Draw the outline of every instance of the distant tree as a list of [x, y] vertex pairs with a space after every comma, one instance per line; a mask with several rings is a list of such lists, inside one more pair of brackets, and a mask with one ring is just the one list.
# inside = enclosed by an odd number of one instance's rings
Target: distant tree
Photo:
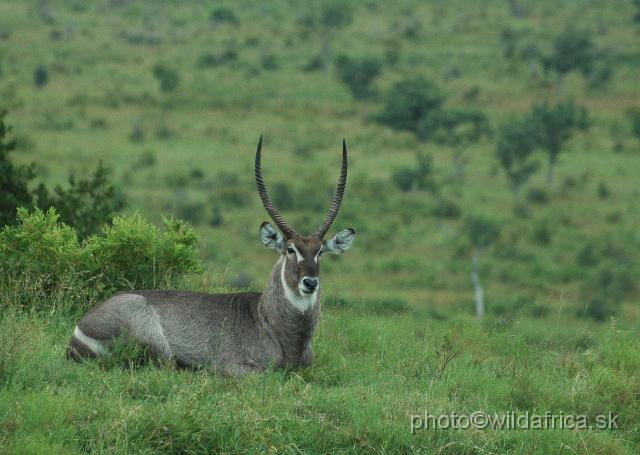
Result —
[[539, 147], [546, 151], [548, 158], [547, 183], [550, 187], [553, 183], [554, 175], [554, 169], [557, 163], [558, 157], [564, 145], [576, 129], [586, 129], [589, 125], [588, 117], [586, 109], [576, 106], [572, 101], [552, 106], [545, 103], [534, 105], [531, 112], [531, 121], [536, 129]]
[[635, 13], [633, 17], [634, 21], [640, 23], [640, 0], [632, 0], [632, 2], [636, 9]]
[[33, 191], [29, 187], [35, 177], [34, 164], [17, 166], [9, 160], [9, 153], [16, 149], [16, 141], [7, 137], [11, 129], [3, 122], [7, 112], [3, 110], [0, 114], [0, 227], [17, 223], [17, 208], [22, 207], [30, 209], [36, 207], [43, 209], [54, 207], [59, 214], [62, 221], [75, 228], [80, 236], [84, 238], [96, 232], [105, 224], [109, 223], [115, 214], [125, 206], [124, 197], [117, 193], [113, 185], [109, 180], [109, 170], [99, 163], [94, 173], [87, 178], [77, 179], [73, 174], [69, 177], [67, 189], [56, 186], [52, 195], [42, 183]]
[[394, 84], [385, 96], [383, 109], [376, 117], [377, 121], [397, 130], [411, 131], [416, 134], [425, 134], [425, 125], [431, 121], [431, 117], [438, 115], [446, 98], [437, 85], [425, 77], [419, 75], [410, 78], [404, 79]]
[[437, 194], [438, 186], [433, 177], [433, 161], [431, 156], [423, 153], [418, 152], [416, 155], [417, 164], [415, 168], [403, 167], [395, 171], [392, 176], [392, 181], [395, 186], [402, 191], [407, 192], [418, 190], [427, 190]]
[[48, 83], [48, 73], [47, 69], [43, 66], [39, 64], [34, 71], [33, 76], [33, 81], [36, 88], [40, 88], [44, 86]]
[[330, 67], [332, 60], [332, 43], [337, 31], [350, 25], [353, 21], [354, 14], [352, 4], [338, 0], [322, 0], [317, 8], [315, 2], [311, 3], [311, 7], [306, 15], [300, 21], [301, 25], [318, 34], [320, 38], [322, 46], [322, 61], [325, 74], [329, 73]]
[[474, 288], [476, 316], [481, 320], [484, 316], [485, 312], [484, 289], [480, 277], [480, 260], [482, 252], [491, 245], [499, 238], [500, 232], [500, 228], [497, 222], [490, 218], [485, 216], [469, 216], [466, 221], [466, 230], [468, 237], [473, 249], [472, 258], [472, 270], [471, 277]]
[[640, 140], [640, 108], [634, 107], [626, 110], [625, 115], [629, 121], [631, 127], [631, 131], [633, 135], [636, 139]]
[[569, 28], [558, 35], [554, 40], [552, 53], [543, 57], [543, 65], [545, 69], [553, 71], [558, 75], [557, 86], [558, 97], [562, 95], [562, 83], [565, 76], [572, 71], [577, 71], [582, 73], [586, 77], [591, 74], [598, 56], [598, 50], [587, 31]]
[[533, 155], [537, 147], [537, 136], [535, 126], [526, 118], [521, 119], [514, 119], [502, 125], [498, 133], [498, 139], [496, 145], [496, 156], [505, 173], [510, 185], [513, 195], [516, 208], [520, 207], [520, 191], [522, 187], [539, 167], [539, 163], [533, 160]]
[[217, 25], [226, 23], [235, 26], [239, 26], [239, 21], [233, 10], [229, 8], [221, 7], [213, 10], [208, 18], [213, 25]]
[[363, 99], [372, 95], [371, 83], [380, 73], [382, 66], [382, 60], [372, 57], [353, 58], [345, 55], [341, 55], [336, 58], [336, 68], [339, 79], [347, 86], [356, 99]]
[[517, 43], [518, 37], [515, 31], [512, 28], [508, 27], [503, 29], [500, 33], [500, 38], [502, 46], [503, 57], [507, 59], [513, 59], [516, 55]]
[[0, 228], [6, 225], [16, 225], [17, 207], [32, 207], [33, 196], [29, 189], [29, 185], [35, 176], [34, 164], [17, 166], [9, 160], [9, 154], [16, 149], [16, 140], [8, 137], [12, 128], [5, 123], [5, 117], [8, 111], [2, 110], [0, 113]]
[[470, 146], [478, 141], [483, 137], [490, 135], [490, 130], [488, 118], [481, 111], [465, 109], [453, 109], [449, 110], [442, 110], [427, 117], [419, 126], [418, 137], [425, 140], [432, 140], [453, 150], [454, 178], [459, 183], [463, 183], [465, 167], [468, 159], [464, 154]]
[[160, 90], [163, 92], [171, 92], [175, 90], [179, 84], [180, 80], [180, 77], [176, 70], [173, 69], [161, 64], [158, 64], [153, 67], [153, 74], [159, 82], [160, 86]]
[[105, 224], [109, 224], [116, 213], [126, 206], [126, 202], [123, 196], [117, 192], [109, 177], [111, 171], [99, 162], [94, 172], [85, 178], [77, 178], [73, 173], [69, 176], [67, 189], [57, 185], [51, 194], [43, 184], [39, 185], [36, 191], [37, 197], [37, 205], [44, 210], [54, 207], [64, 223], [74, 227], [80, 238], [85, 238], [98, 232]]

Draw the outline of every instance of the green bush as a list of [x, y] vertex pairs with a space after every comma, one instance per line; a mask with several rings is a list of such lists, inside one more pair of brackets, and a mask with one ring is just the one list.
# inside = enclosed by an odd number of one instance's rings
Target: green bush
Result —
[[49, 78], [47, 69], [44, 66], [40, 65], [34, 70], [33, 77], [33, 82], [35, 87], [38, 88], [44, 87], [48, 82]]
[[16, 149], [17, 143], [15, 139], [9, 139], [8, 136], [11, 131], [11, 127], [6, 124], [4, 120], [7, 112], [3, 110], [0, 113], [0, 189], [0, 227], [10, 224], [15, 224], [17, 207], [24, 206], [31, 206], [33, 198], [33, 196], [29, 189], [29, 185], [35, 176], [35, 164], [17, 166], [9, 160], [9, 153]]
[[153, 74], [159, 82], [160, 86], [160, 90], [163, 92], [171, 92], [175, 90], [179, 84], [180, 80], [180, 77], [177, 71], [164, 65], [159, 64], [154, 66], [153, 70]]
[[398, 82], [390, 89], [385, 98], [383, 110], [377, 115], [377, 121], [397, 130], [404, 130], [417, 133], [428, 117], [433, 115], [441, 109], [445, 97], [438, 87], [431, 81], [421, 75]]
[[354, 58], [344, 55], [340, 55], [336, 60], [336, 68], [339, 79], [347, 86], [356, 99], [363, 99], [372, 95], [371, 83], [379, 75], [382, 65], [382, 60], [372, 57]]
[[68, 179], [68, 187], [64, 188], [58, 185], [54, 189], [52, 194], [41, 184], [37, 190], [37, 206], [44, 210], [54, 207], [59, 215], [61, 221], [73, 227], [78, 235], [82, 239], [96, 233], [104, 224], [108, 224], [117, 212], [127, 205], [124, 197], [109, 180], [110, 170], [99, 162], [94, 172], [87, 178], [78, 178], [72, 173]]
[[239, 26], [239, 21], [233, 10], [227, 8], [221, 7], [213, 10], [209, 17], [211, 23], [215, 25], [220, 24], [226, 23], [235, 26]]
[[[60, 222], [59, 216], [53, 208], [48, 211], [18, 209], [18, 226], [7, 226], [0, 233], [0, 300], [9, 306], [11, 302], [38, 310], [51, 310], [49, 296], [63, 294], [77, 305], [87, 304], [90, 299], [100, 298], [121, 290], [165, 287], [177, 285], [185, 274], [200, 271], [202, 267], [197, 254], [198, 237], [194, 231], [183, 222], [164, 218], [162, 228], [156, 227], [137, 214], [125, 217], [115, 217], [111, 226], [105, 226], [100, 233], [81, 241], [74, 229]], [[29, 288], [24, 290], [24, 284], [30, 284]]]

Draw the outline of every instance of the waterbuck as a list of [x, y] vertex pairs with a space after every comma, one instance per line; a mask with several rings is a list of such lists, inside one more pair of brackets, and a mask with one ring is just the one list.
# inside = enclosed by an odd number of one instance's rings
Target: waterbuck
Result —
[[225, 375], [241, 375], [271, 368], [294, 369], [309, 365], [313, 358], [311, 341], [319, 319], [319, 262], [324, 253], [343, 253], [350, 247], [355, 237], [354, 229], [342, 230], [328, 240], [323, 240], [340, 209], [347, 178], [347, 148], [344, 139], [341, 171], [334, 197], [327, 214], [317, 231], [310, 236], [301, 236], [286, 222], [272, 202], [262, 177], [261, 164], [261, 135], [255, 155], [255, 175], [258, 191], [265, 209], [280, 231], [267, 222], [262, 223], [259, 231], [262, 244], [277, 251], [279, 255], [263, 293], [246, 292], [222, 294], [210, 294], [169, 290], [122, 291], [92, 308], [78, 323], [67, 350], [67, 357], [79, 361], [84, 358], [108, 355], [115, 340], [123, 338], [145, 347], [152, 359], [163, 362], [168, 361], [183, 367], [206, 367]]

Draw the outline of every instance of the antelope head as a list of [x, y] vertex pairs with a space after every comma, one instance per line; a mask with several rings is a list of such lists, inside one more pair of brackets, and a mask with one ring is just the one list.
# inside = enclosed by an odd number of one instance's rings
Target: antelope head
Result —
[[[336, 190], [328, 212], [316, 232], [309, 236], [298, 234], [285, 220], [274, 205], [268, 193], [262, 176], [261, 165], [261, 154], [262, 136], [260, 136], [255, 159], [255, 175], [258, 189], [263, 205], [278, 229], [268, 222], [263, 222], [260, 228], [260, 236], [264, 245], [279, 252], [282, 262], [281, 277], [283, 286], [288, 299], [297, 306], [306, 307], [313, 303], [320, 287], [319, 272], [321, 258], [326, 253], [342, 253], [349, 249], [355, 237], [355, 231], [351, 228], [340, 231], [328, 240], [324, 239], [339, 211], [343, 197], [347, 176], [347, 148], [346, 143], [343, 139], [343, 147], [341, 171]], [[300, 301], [300, 305], [295, 304]]]

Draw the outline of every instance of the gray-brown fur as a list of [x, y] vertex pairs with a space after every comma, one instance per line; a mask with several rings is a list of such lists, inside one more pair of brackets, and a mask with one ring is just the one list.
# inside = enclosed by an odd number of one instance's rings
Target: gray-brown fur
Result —
[[[273, 368], [296, 368], [308, 365], [313, 358], [311, 340], [320, 315], [318, 302], [302, 313], [286, 300], [280, 277], [280, 260], [274, 267], [271, 277], [264, 293], [210, 294], [174, 291], [133, 291], [117, 294], [93, 308], [76, 325], [85, 335], [98, 341], [108, 349], [117, 337], [132, 338], [148, 348], [153, 358], [160, 360], [171, 360], [185, 367], [206, 366], [223, 374], [238, 375]], [[97, 356], [73, 335], [69, 343], [68, 356], [74, 360]]]

